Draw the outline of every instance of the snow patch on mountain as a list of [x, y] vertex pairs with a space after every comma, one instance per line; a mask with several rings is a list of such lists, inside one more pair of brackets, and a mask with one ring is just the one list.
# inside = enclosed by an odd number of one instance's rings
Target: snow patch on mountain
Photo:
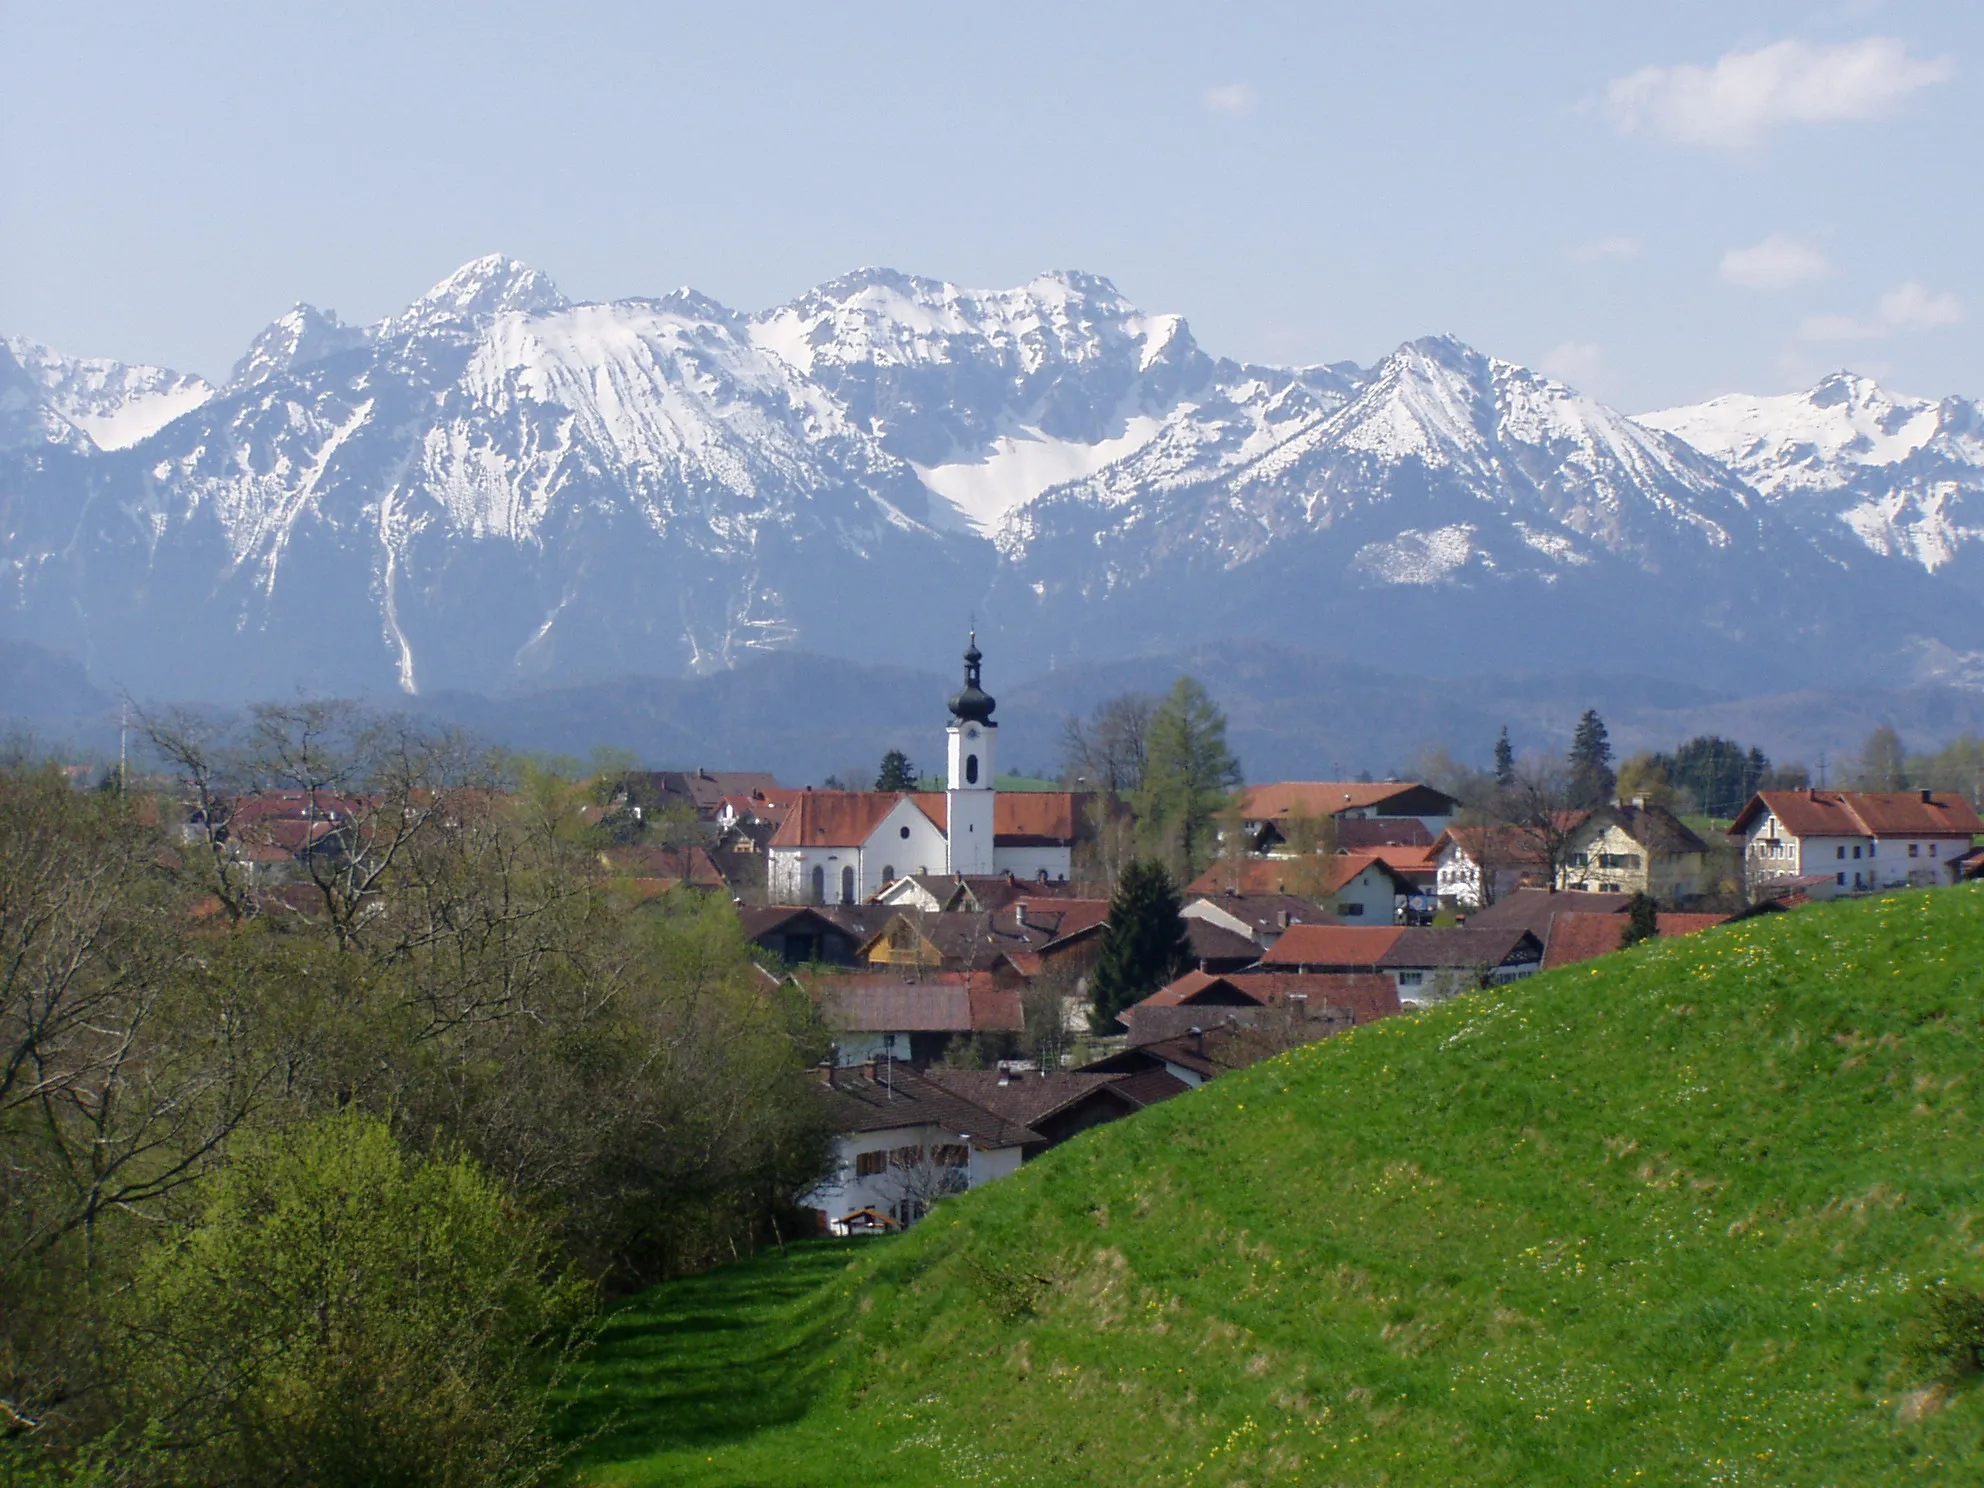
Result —
[[1807, 392], [1769, 396], [1730, 394], [1701, 403], [1641, 414], [1638, 423], [1674, 434], [1702, 452], [1729, 463], [1765, 496], [1775, 499], [1799, 490], [1833, 490], [1848, 483], [1857, 467], [1888, 465], [1904, 459], [1934, 438], [1939, 429], [1938, 405], [1932, 401], [1890, 394], [1871, 379], [1844, 371], [1830, 375]]
[[[1164, 426], [1157, 417], [1138, 413], [1123, 420], [1123, 433], [1090, 443], [1047, 435], [1037, 427], [1017, 426], [1009, 433], [1002, 433], [974, 458], [930, 466], [912, 465], [922, 482], [956, 511], [959, 529], [991, 536], [1010, 513], [1055, 486], [1087, 477], [1146, 447]], [[1175, 412], [1189, 418], [1190, 405]]]
[[4, 344], [21, 370], [39, 390], [39, 398], [53, 415], [85, 435], [100, 450], [119, 450], [142, 441], [162, 427], [205, 403], [215, 391], [203, 378], [154, 366], [126, 364], [107, 359], [64, 356], [24, 337], [9, 336]]

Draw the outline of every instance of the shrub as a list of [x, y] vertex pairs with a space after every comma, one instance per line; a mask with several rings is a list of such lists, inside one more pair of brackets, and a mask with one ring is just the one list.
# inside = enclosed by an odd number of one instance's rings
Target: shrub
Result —
[[162, 1249], [141, 1279], [131, 1344], [134, 1417], [149, 1420], [163, 1481], [221, 1486], [305, 1482], [325, 1488], [462, 1488], [540, 1482], [556, 1464], [545, 1431], [545, 1394], [557, 1360], [574, 1346], [589, 1300], [586, 1289], [550, 1263], [545, 1233], [487, 1176], [465, 1159], [411, 1157], [379, 1120], [349, 1113], [309, 1125], [236, 1158], [222, 1176], [200, 1221], [179, 1241]]
[[1904, 1359], [1918, 1371], [1954, 1382], [1984, 1374], [1984, 1292], [1940, 1281], [1926, 1291], [1920, 1311], [1903, 1326], [1901, 1341]]

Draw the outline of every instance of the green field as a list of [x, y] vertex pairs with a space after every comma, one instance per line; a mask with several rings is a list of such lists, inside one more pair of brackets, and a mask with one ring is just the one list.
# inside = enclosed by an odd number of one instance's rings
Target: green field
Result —
[[858, 1246], [808, 1246], [649, 1292], [615, 1320], [574, 1408], [584, 1482], [626, 1484], [1249, 1484], [1950, 1483], [1984, 1480], [1984, 1395], [1917, 1338], [1936, 1282], [1984, 1287], [1984, 892], [1967, 888], [1816, 907], [1653, 944], [1315, 1045], [1072, 1142], [1006, 1181], [947, 1204], [910, 1235]]

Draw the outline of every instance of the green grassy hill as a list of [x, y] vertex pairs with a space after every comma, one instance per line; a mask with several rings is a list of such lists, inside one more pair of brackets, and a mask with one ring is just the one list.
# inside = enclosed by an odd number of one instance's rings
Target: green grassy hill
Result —
[[575, 1421], [587, 1428], [620, 1413], [585, 1451], [586, 1482], [1136, 1484], [1850, 1484], [1972, 1481], [1984, 1475], [1984, 1395], [1911, 1346], [1939, 1281], [1984, 1287], [1984, 892], [1947, 890], [1802, 910], [1630, 951], [1315, 1045], [1072, 1142], [1008, 1180], [948, 1204], [902, 1239], [796, 1251], [648, 1294], [615, 1323]]

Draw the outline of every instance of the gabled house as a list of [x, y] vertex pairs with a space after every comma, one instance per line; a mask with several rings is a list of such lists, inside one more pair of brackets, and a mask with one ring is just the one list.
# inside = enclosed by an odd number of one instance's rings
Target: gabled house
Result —
[[1209, 896], [1298, 896], [1313, 900], [1337, 918], [1380, 924], [1392, 924], [1418, 886], [1376, 853], [1316, 853], [1299, 857], [1245, 858], [1216, 862], [1187, 886], [1187, 894]]
[[1254, 971], [1219, 975], [1191, 971], [1118, 1014], [1134, 1044], [1180, 1036], [1213, 1023], [1233, 1021], [1268, 1033], [1315, 1024], [1333, 1031], [1397, 1014], [1401, 1006], [1395, 982], [1383, 973], [1290, 974]]
[[1125, 1077], [1119, 1074], [1004, 1067], [970, 1070], [935, 1067], [923, 1073], [925, 1079], [979, 1107], [1038, 1134], [1040, 1141], [1023, 1144], [1023, 1161], [1030, 1159], [1086, 1130], [1136, 1113], [1148, 1102], [1123, 1088]]
[[1187, 921], [1198, 919], [1245, 936], [1263, 950], [1272, 945], [1292, 924], [1339, 924], [1335, 916], [1312, 900], [1292, 894], [1272, 893], [1249, 894], [1193, 892], [1181, 911]]
[[1370, 929], [1341, 926], [1291, 929], [1261, 960], [1262, 970], [1305, 972], [1382, 972], [1392, 979], [1404, 1004], [1417, 1005], [1438, 1001], [1472, 987], [1497, 984], [1534, 974], [1540, 967], [1544, 947], [1538, 938], [1525, 929], [1439, 929], [1408, 927]]
[[1475, 909], [1496, 901], [1529, 882], [1548, 888], [1549, 868], [1548, 853], [1532, 834], [1512, 826], [1449, 827], [1437, 838], [1433, 848], [1436, 891], [1440, 904], [1452, 909]]
[[747, 941], [769, 952], [789, 967], [812, 963], [850, 967], [857, 964], [856, 952], [863, 937], [814, 908], [799, 906], [739, 906], [738, 913]]
[[976, 1038], [1004, 1054], [1024, 1028], [1018, 983], [1002, 983], [988, 972], [926, 971], [907, 975], [893, 969], [882, 971], [827, 972], [793, 978], [814, 1001], [836, 1040], [835, 1062], [844, 1066], [875, 1060], [921, 1066], [941, 1060], [954, 1043]]
[[[1238, 811], [1251, 850], [1272, 854], [1286, 849], [1291, 822], [1302, 819], [1334, 823], [1340, 832], [1350, 823], [1412, 823], [1434, 837], [1449, 825], [1460, 803], [1451, 796], [1418, 782], [1325, 782], [1283, 782], [1251, 786], [1244, 791]], [[1355, 830], [1367, 840], [1374, 829], [1362, 826]]]
[[907, 1066], [869, 1061], [851, 1068], [821, 1067], [819, 1097], [836, 1132], [834, 1172], [799, 1201], [825, 1232], [844, 1233], [867, 1227], [862, 1215], [885, 1216], [888, 1227], [912, 1225], [941, 1199], [1017, 1171], [1029, 1146], [1039, 1147], [1047, 1141], [1043, 1134], [982, 1107]]
[[1801, 879], [1806, 893], [1816, 898], [1949, 881], [1945, 865], [1970, 853], [1974, 835], [1984, 831], [1977, 813], [1961, 794], [1928, 790], [1888, 793], [1805, 790], [1761, 792], [1751, 798], [1731, 825], [1730, 836], [1742, 844], [1747, 879], [1753, 893], [1779, 880]]
[[1643, 893], [1667, 903], [1683, 902], [1702, 893], [1708, 845], [1668, 810], [1636, 801], [1599, 807], [1584, 814], [1565, 839], [1558, 888], [1607, 893]]

